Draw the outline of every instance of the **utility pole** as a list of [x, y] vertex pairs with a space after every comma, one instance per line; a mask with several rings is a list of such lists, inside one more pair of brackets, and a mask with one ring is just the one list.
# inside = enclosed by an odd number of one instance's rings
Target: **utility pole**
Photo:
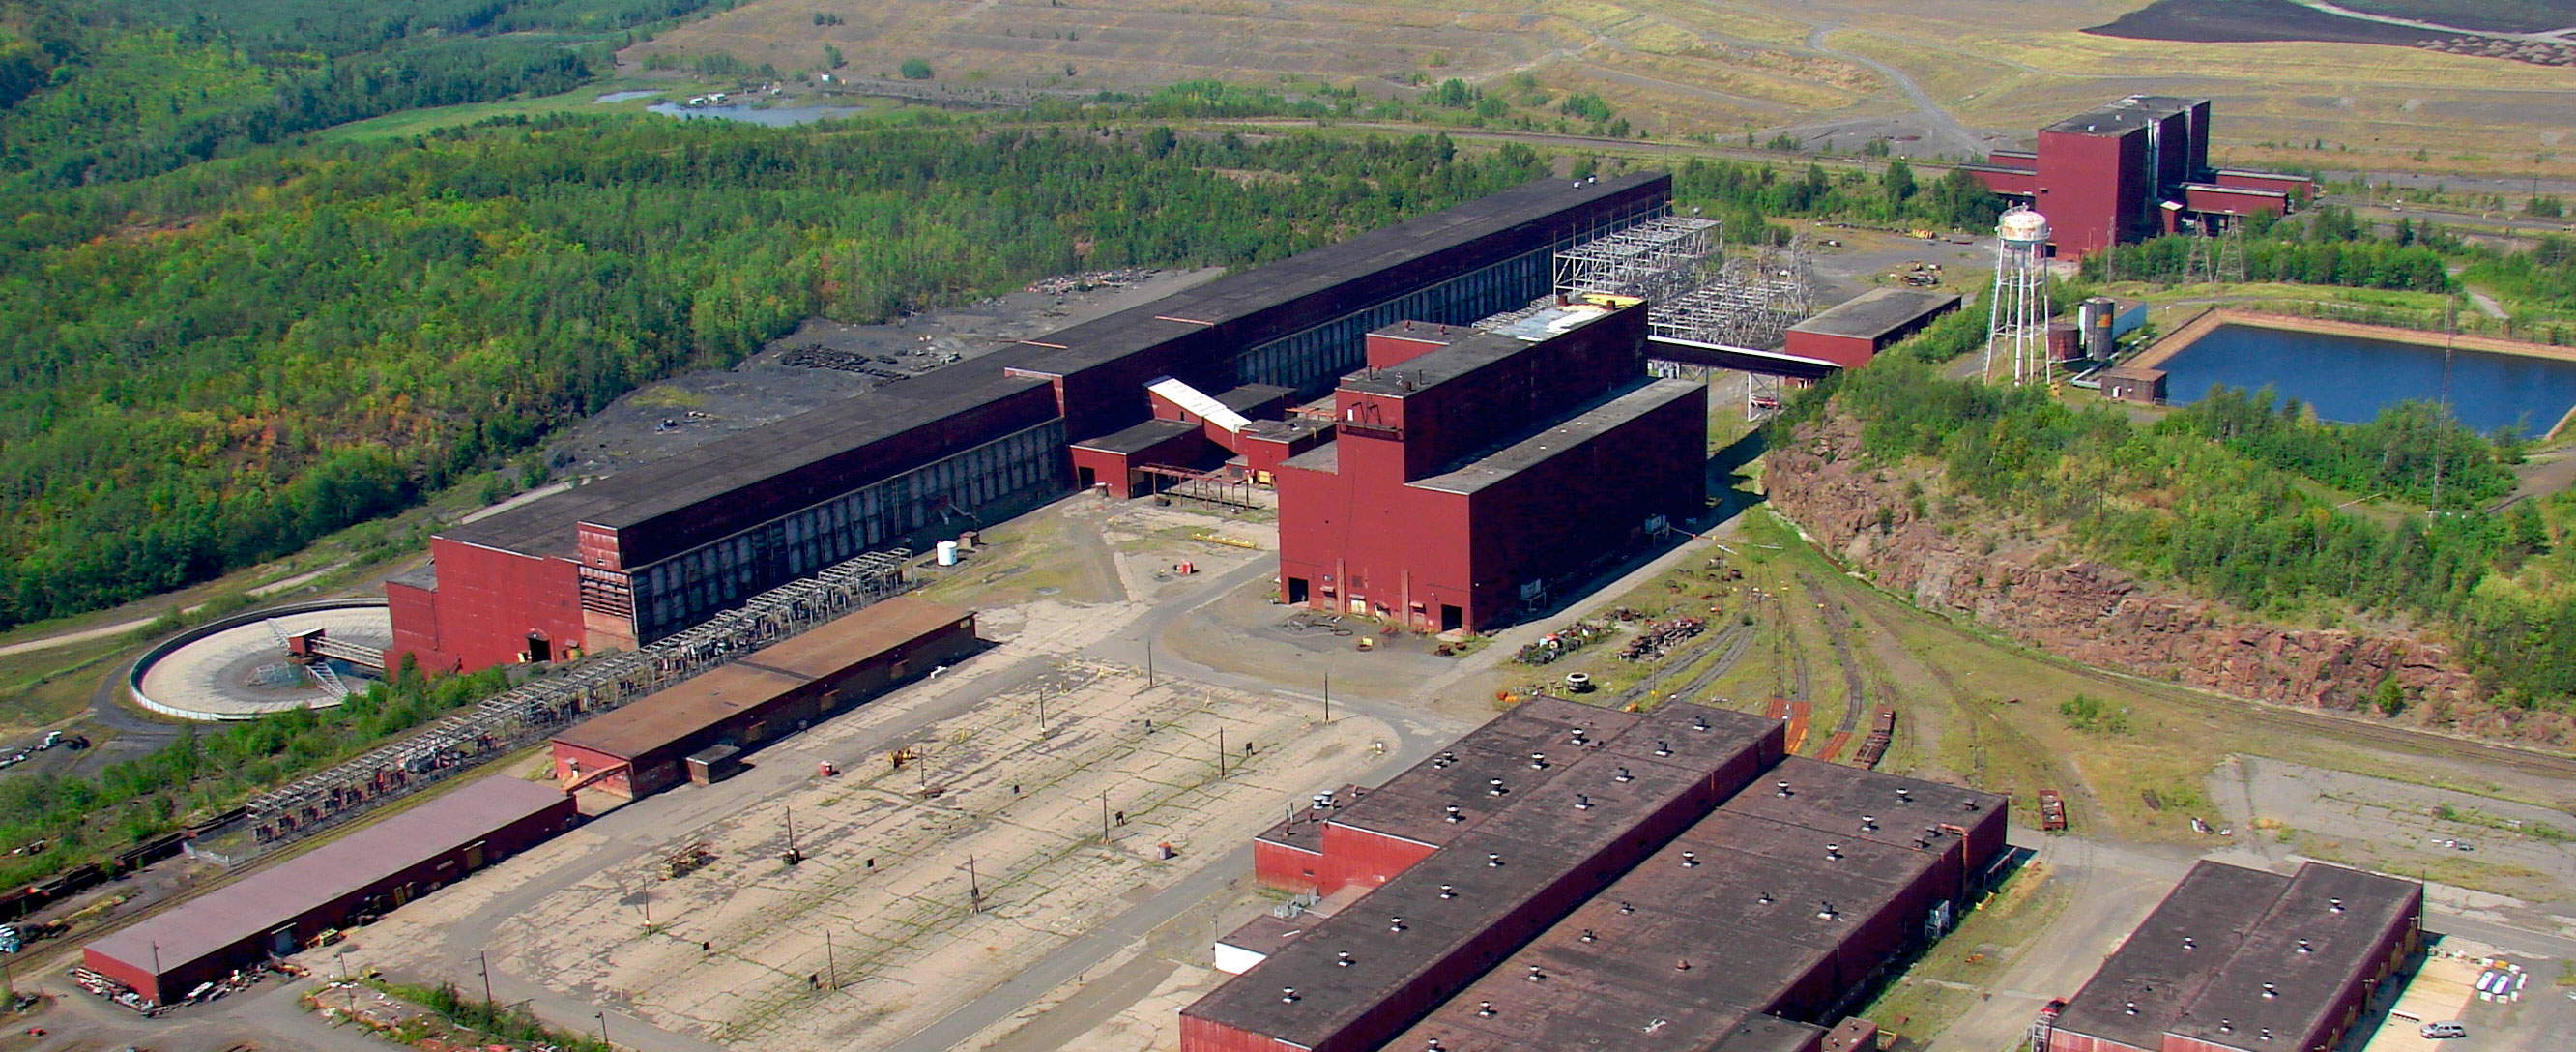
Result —
[[1103, 835], [1104, 841], [1109, 840], [1111, 833], [1109, 795], [1108, 791], [1104, 790], [1101, 796], [1103, 823]]
[[1151, 642], [1150, 635], [1144, 642], [1145, 663], [1148, 676], [1148, 688], [1155, 686], [1155, 677]]
[[649, 906], [650, 900], [649, 890], [640, 893], [639, 902], [642, 913], [644, 928], [649, 933], [652, 929]]
[[601, 1041], [603, 1045], [613, 1049], [614, 1047], [609, 1037], [604, 1011], [595, 1013], [595, 1019], [600, 1023]]
[[783, 859], [791, 866], [801, 862], [801, 853], [796, 845], [792, 819], [792, 807], [783, 807], [787, 848]]
[[981, 898], [980, 883], [976, 870], [975, 857], [970, 855], [967, 861], [967, 869], [970, 881], [970, 906], [973, 910], [980, 911], [980, 902]]
[[1038, 689], [1037, 696], [1038, 721], [1040, 725], [1040, 735], [1042, 739], [1048, 735], [1045, 709], [1046, 693], [1045, 687], [1041, 685]]
[[836, 958], [831, 935], [827, 924], [824, 932], [825, 936], [827, 957], [827, 974], [830, 989], [838, 990]]
[[485, 1003], [487, 1007], [495, 1006], [494, 998], [491, 987], [487, 956], [484, 952], [478, 951], [477, 959], [485, 996]]
[[1323, 675], [1322, 689], [1323, 693], [1323, 718], [1325, 723], [1330, 723], [1332, 718], [1331, 713], [1330, 678], [1327, 670]]
[[1217, 736], [1219, 767], [1219, 775], [1221, 780], [1225, 775], [1227, 754], [1223, 730], [1220, 726], [1217, 730]]

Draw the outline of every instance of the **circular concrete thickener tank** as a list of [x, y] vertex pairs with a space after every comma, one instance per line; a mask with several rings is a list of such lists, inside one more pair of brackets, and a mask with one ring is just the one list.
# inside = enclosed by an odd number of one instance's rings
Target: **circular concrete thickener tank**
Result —
[[[333, 640], [379, 649], [391, 642], [390, 614], [381, 598], [297, 603], [222, 619], [180, 634], [146, 652], [129, 674], [128, 688], [142, 708], [193, 721], [245, 720], [288, 709], [332, 707], [344, 700], [289, 658], [278, 637], [321, 629]], [[351, 690], [364, 690], [370, 682], [342, 664], [342, 683]]]
[[1998, 224], [1998, 235], [2005, 241], [2027, 243], [2044, 243], [2049, 237], [2049, 226], [2043, 214], [2029, 208], [2016, 206], [2003, 213]]

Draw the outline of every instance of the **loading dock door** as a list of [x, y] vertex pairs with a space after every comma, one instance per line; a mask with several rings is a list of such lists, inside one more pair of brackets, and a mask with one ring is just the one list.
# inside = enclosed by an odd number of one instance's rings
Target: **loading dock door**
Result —
[[278, 927], [270, 932], [267, 939], [267, 951], [273, 956], [285, 957], [294, 954], [299, 948], [296, 943], [293, 924]]
[[485, 852], [486, 842], [478, 841], [466, 846], [464, 857], [465, 869], [470, 872], [481, 869], [485, 863]]

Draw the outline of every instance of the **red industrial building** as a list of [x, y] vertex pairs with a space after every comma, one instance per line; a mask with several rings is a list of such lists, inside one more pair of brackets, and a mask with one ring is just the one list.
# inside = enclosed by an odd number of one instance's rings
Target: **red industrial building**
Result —
[[1535, 697], [1375, 790], [1335, 793], [1256, 840], [1255, 873], [1265, 884], [1323, 895], [1322, 906], [1294, 918], [1263, 917], [1219, 943], [1220, 965], [1240, 974], [1181, 1012], [1183, 1052], [1364, 1052], [1375, 1049], [1487, 1052], [1628, 1048], [1729, 1052], [1819, 1052], [1831, 1037], [1852, 1048], [1868, 1027], [1825, 1027], [1875, 985], [1892, 962], [1946, 929], [2004, 845], [2003, 797], [1786, 756], [1781, 723], [1747, 714], [1675, 702], [1641, 716]]
[[1029, 340], [775, 423], [724, 436], [692, 450], [444, 531], [432, 540], [432, 564], [387, 582], [394, 638], [387, 657], [437, 672], [561, 658], [604, 648], [628, 649], [668, 638], [760, 593], [868, 552], [954, 535], [1069, 493], [1080, 475], [1135, 491], [1144, 468], [1180, 468], [1227, 449], [1258, 472], [1317, 443], [1318, 428], [1274, 420], [1213, 429], [1205, 406], [1156, 401], [1163, 382], [1208, 393], [1234, 417], [1262, 416], [1284, 392], [1314, 393], [1361, 362], [1366, 332], [1408, 318], [1460, 324], [1523, 305], [1551, 290], [1554, 251], [1667, 212], [1671, 178], [1656, 172], [1612, 179], [1540, 180]]
[[262, 870], [86, 945], [84, 966], [137, 992], [147, 1006], [170, 1003], [239, 969], [301, 951], [327, 930], [351, 926], [379, 916], [570, 828], [578, 819], [572, 799], [557, 787], [503, 775], [484, 778], [447, 791], [429, 805], [401, 813], [303, 855]]
[[2422, 884], [2321, 863], [2306, 863], [2289, 876], [2202, 860], [2072, 998], [2042, 1020], [2034, 1035], [2042, 1052], [2323, 1052], [2337, 1047], [2380, 985], [2397, 975], [2421, 944]]
[[692, 779], [689, 758], [708, 749], [747, 750], [796, 731], [903, 682], [980, 651], [973, 613], [906, 595], [886, 600], [781, 643], [755, 652], [631, 704], [591, 718], [553, 737], [552, 748], [556, 779], [565, 789], [594, 789], [614, 797], [636, 799]]
[[2284, 214], [2305, 203], [2314, 193], [2314, 181], [2297, 175], [2209, 167], [2210, 101], [2135, 94], [2039, 130], [2035, 151], [1994, 151], [1985, 164], [1961, 166], [1996, 193], [2047, 215], [2058, 256], [2077, 259], [2114, 245], [2187, 230], [2215, 233], [2237, 218], [2256, 213]]
[[1919, 331], [1939, 317], [1959, 308], [1962, 299], [1956, 294], [1907, 289], [1877, 289], [1864, 293], [1788, 328], [1783, 349], [1788, 354], [1829, 362], [1846, 369], [1866, 365], [1877, 353]]
[[1705, 504], [1706, 390], [1701, 384], [1645, 378], [1646, 307], [1572, 304], [1546, 310], [1492, 332], [1460, 327], [1444, 333], [1425, 322], [1369, 334], [1368, 369], [1343, 377], [1333, 397], [1334, 440], [1282, 461], [1273, 473], [1280, 508], [1281, 596], [1289, 604], [1370, 617], [1425, 630], [1478, 629], [1541, 600], [1553, 583], [1578, 574], [1676, 521], [1698, 514]]

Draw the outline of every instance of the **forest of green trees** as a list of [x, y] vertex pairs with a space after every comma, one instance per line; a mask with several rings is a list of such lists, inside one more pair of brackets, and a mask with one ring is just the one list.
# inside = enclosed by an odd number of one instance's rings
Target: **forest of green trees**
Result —
[[[1958, 512], [1986, 520], [2003, 513], [2062, 528], [2078, 547], [2146, 576], [2173, 579], [2260, 616], [2364, 614], [2416, 618], [2459, 640], [2472, 667], [2508, 705], [2564, 707], [2576, 702], [2576, 554], [2565, 541], [2576, 494], [2516, 503], [2506, 512], [2438, 511], [2385, 523], [2301, 486], [2300, 479], [2413, 493], [2430, 492], [2431, 457], [2376, 459], [2371, 443], [2438, 430], [2457, 477], [2489, 480], [2511, 454], [2415, 405], [2395, 407], [2369, 425], [2315, 424], [2240, 395], [2150, 428], [2112, 407], [2072, 408], [2035, 387], [2006, 388], [1943, 378], [1921, 360], [1899, 353], [1838, 377], [1794, 404], [1775, 427], [1787, 428], [1832, 408], [1861, 419], [1867, 454], [1892, 462], [1918, 457], [1940, 461], [1950, 490], [1985, 507]], [[2335, 441], [2358, 446], [2340, 453], [2324, 448]]]

